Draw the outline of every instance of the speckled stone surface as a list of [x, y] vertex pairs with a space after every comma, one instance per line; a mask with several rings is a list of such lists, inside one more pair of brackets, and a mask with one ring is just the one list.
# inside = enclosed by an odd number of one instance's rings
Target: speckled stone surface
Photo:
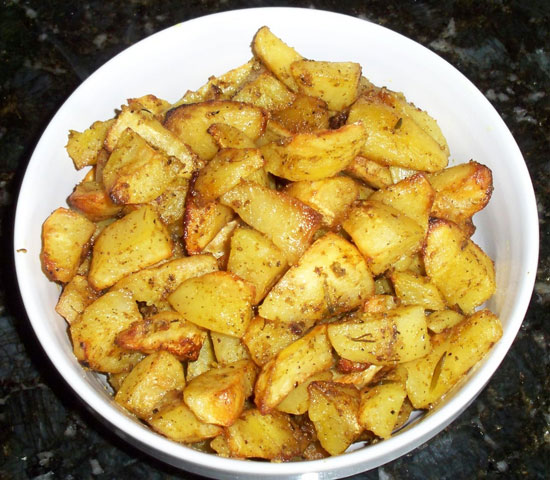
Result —
[[131, 44], [163, 28], [194, 17], [230, 9], [259, 6], [290, 5], [337, 11], [382, 24], [427, 46], [458, 68], [482, 91], [500, 113], [520, 146], [533, 180], [538, 202], [541, 233], [540, 262], [534, 294], [525, 320], [509, 354], [482, 394], [458, 420], [423, 446], [387, 465], [353, 477], [359, 479], [550, 478], [550, 4], [549, 0], [514, 1], [342, 1], [320, 0], [288, 2], [203, 0], [181, 1], [130, 0], [126, 2], [39, 0], [22, 1], [4, 0], [0, 6], [0, 190], [2, 279], [0, 287], [0, 479], [179, 479], [199, 477], [173, 469], [148, 457], [115, 436], [85, 409], [48, 361], [35, 338], [19, 298], [12, 262], [12, 222], [18, 187], [34, 145], [56, 110], [77, 86], [100, 65]]

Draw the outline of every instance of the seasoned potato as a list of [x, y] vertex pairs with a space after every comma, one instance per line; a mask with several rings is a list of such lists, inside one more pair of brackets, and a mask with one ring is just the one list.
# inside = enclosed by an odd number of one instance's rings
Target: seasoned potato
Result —
[[199, 173], [194, 183], [194, 189], [201, 203], [205, 204], [214, 200], [238, 184], [241, 179], [245, 178], [251, 174], [256, 170], [264, 166], [264, 161], [258, 149], [227, 148], [219, 151]]
[[370, 269], [376, 275], [381, 274], [400, 258], [415, 253], [420, 249], [424, 236], [423, 227], [400, 211], [390, 206], [369, 199], [351, 208], [346, 219], [342, 222], [342, 226], [352, 238], [357, 247], [366, 258]]
[[76, 273], [82, 259], [88, 252], [90, 245], [90, 241], [95, 230], [95, 225], [82, 215], [71, 210], [62, 207], [57, 209], [47, 218], [42, 227], [42, 250], [40, 256], [44, 272], [50, 280], [66, 283], [70, 281]]
[[254, 304], [258, 304], [282, 274], [287, 267], [286, 257], [279, 248], [274, 245], [269, 239], [256, 230], [248, 228], [237, 228], [231, 238], [231, 247], [226, 269], [252, 284], [255, 288]]
[[149, 305], [155, 305], [162, 301], [184, 281], [189, 278], [198, 276], [218, 270], [218, 266], [214, 257], [208, 254], [190, 256], [172, 260], [157, 266], [146, 268], [125, 277], [118, 281], [112, 288], [112, 290], [126, 290], [133, 296], [136, 301], [145, 302]]
[[128, 328], [118, 334], [115, 341], [117, 345], [125, 349], [150, 354], [156, 351], [166, 351], [181, 360], [196, 360], [207, 333], [181, 316], [177, 312], [165, 311], [134, 323]]
[[404, 306], [380, 313], [365, 313], [360, 318], [328, 324], [327, 333], [333, 347], [340, 356], [352, 361], [371, 363], [377, 365], [391, 365], [404, 362], [423, 357], [429, 353], [431, 347], [428, 335], [425, 316], [423, 307], [418, 306]]
[[150, 112], [144, 109], [142, 105], [138, 102], [134, 102], [130, 107], [123, 106], [121, 112], [114, 123], [109, 130], [105, 142], [105, 147], [111, 152], [116, 149], [124, 133], [127, 129], [131, 129], [136, 134], [150, 145], [168, 157], [175, 157], [180, 165], [179, 175], [188, 178], [201, 164], [188, 146], [169, 130], [165, 128], [157, 118]]
[[266, 135], [261, 139], [263, 144], [289, 137], [293, 134], [304, 133], [311, 133], [320, 130], [325, 130], [330, 128], [330, 115], [326, 103], [322, 100], [318, 98], [302, 95], [298, 95], [288, 107], [272, 112], [271, 119], [268, 123], [266, 129]]
[[128, 371], [143, 357], [140, 353], [128, 351], [117, 346], [115, 342], [116, 336], [122, 331], [130, 326], [133, 322], [141, 320], [141, 316], [134, 300], [127, 294], [123, 292], [108, 292], [97, 299], [87, 307], [79, 318], [70, 325], [70, 332], [72, 340], [74, 353], [77, 359], [93, 369], [101, 372], [116, 373]]
[[277, 406], [277, 410], [294, 415], [301, 415], [307, 412], [309, 407], [309, 397], [308, 386], [315, 381], [328, 381], [332, 380], [332, 371], [326, 370], [310, 377], [304, 382], [300, 384], [289, 393]]
[[264, 365], [286, 347], [301, 337], [302, 332], [299, 332], [292, 328], [292, 325], [286, 325], [282, 323], [270, 321], [259, 316], [255, 316], [250, 323], [246, 332], [242, 339], [255, 363], [260, 366]]
[[449, 328], [453, 327], [464, 320], [464, 316], [458, 312], [451, 310], [447, 309], [432, 312], [427, 318], [427, 325], [429, 330], [435, 333], [440, 333]]
[[210, 334], [217, 363], [221, 365], [225, 365], [242, 360], [246, 360], [250, 359], [250, 355], [245, 345], [241, 339], [213, 331], [211, 331]]
[[254, 400], [261, 413], [269, 413], [298, 385], [317, 373], [329, 369], [333, 362], [332, 349], [326, 334], [326, 325], [319, 325], [312, 329], [308, 333], [279, 352], [274, 358], [264, 365], [255, 385], [255, 395]]
[[194, 378], [211, 369], [216, 365], [216, 360], [212, 343], [209, 332], [203, 342], [198, 357], [195, 361], [188, 361], [186, 375], [187, 381], [189, 382]]
[[250, 148], [256, 148], [255, 142], [243, 132], [237, 128], [231, 125], [220, 123], [214, 123], [206, 130], [213, 138], [217, 145], [220, 149], [229, 148], [241, 148], [245, 149]]
[[258, 30], [253, 39], [252, 44], [252, 50], [255, 56], [282, 82], [291, 90], [295, 92], [299, 89], [291, 72], [291, 64], [295, 61], [302, 59], [302, 56], [293, 48], [288, 46], [279, 38], [272, 33], [269, 28], [264, 26]]
[[396, 295], [399, 299], [402, 305], [420, 305], [429, 310], [443, 310], [445, 307], [445, 303], [437, 287], [431, 282], [429, 278], [419, 275], [409, 271], [393, 272], [390, 276]]
[[386, 166], [364, 157], [365, 156], [357, 155], [347, 167], [345, 167], [344, 172], [345, 173], [364, 182], [369, 186], [378, 189], [386, 187], [394, 183], [391, 176], [390, 169]]
[[95, 241], [89, 275], [90, 284], [97, 290], [104, 289], [113, 285], [120, 279], [129, 274], [168, 258], [172, 253], [173, 244], [168, 232], [152, 206], [144, 206], [135, 210], [106, 227]]
[[125, 378], [115, 396], [115, 401], [142, 419], [147, 419], [161, 406], [167, 395], [175, 391], [181, 395], [185, 386], [185, 380], [183, 366], [176, 357], [165, 351], [159, 351], [149, 355], [139, 362]]
[[352, 105], [348, 116], [347, 123], [362, 122], [369, 133], [361, 149], [361, 155], [371, 160], [387, 165], [391, 165], [423, 171], [434, 172], [446, 167], [448, 160], [448, 154], [429, 133], [424, 130], [414, 119], [402, 112], [398, 112], [377, 98], [370, 98], [362, 96]]
[[252, 182], [243, 181], [220, 198], [221, 203], [232, 208], [241, 218], [245, 222], [268, 237], [271, 241], [285, 253], [287, 260], [290, 264], [294, 264], [307, 248], [320, 225], [321, 219], [319, 214], [304, 204], [289, 196]]
[[223, 428], [220, 426], [201, 422], [183, 402], [179, 401], [168, 405], [150, 417], [147, 421], [155, 431], [177, 442], [186, 443], [192, 443], [206, 439], [215, 437], [223, 433]]
[[114, 203], [100, 183], [92, 180], [93, 181], [84, 181], [77, 185], [67, 200], [70, 207], [86, 216], [90, 221], [100, 221], [114, 217], [122, 210], [122, 206]]
[[184, 213], [185, 206], [185, 202], [189, 186], [189, 181], [181, 177], [177, 177], [174, 181], [167, 186], [162, 194], [153, 200], [151, 203], [154, 206], [163, 222], [168, 225], [181, 221]]
[[353, 202], [359, 197], [359, 187], [351, 178], [341, 176], [312, 181], [301, 181], [288, 184], [283, 191], [313, 208], [321, 214], [323, 226], [330, 228], [337, 225]]
[[86, 276], [76, 274], [64, 287], [55, 308], [56, 312], [63, 316], [69, 324], [73, 323], [84, 310], [89, 305], [99, 297], [99, 293], [90, 287], [89, 283]]
[[466, 314], [472, 313], [476, 307], [480, 305], [493, 295], [496, 289], [495, 272], [492, 260], [455, 224], [442, 220], [436, 220], [431, 222], [423, 251], [423, 258], [427, 274], [443, 295], [450, 307], [457, 306]]
[[404, 384], [397, 382], [388, 382], [373, 387], [362, 393], [358, 416], [358, 420], [362, 427], [372, 432], [376, 435], [383, 438], [389, 438], [391, 434], [396, 427], [401, 409], [407, 394]]
[[361, 67], [358, 63], [348, 62], [332, 62], [308, 60], [296, 60], [290, 66], [290, 70], [299, 91], [307, 95], [320, 98], [326, 102], [329, 109], [334, 111], [338, 111], [347, 108], [356, 100], [359, 89], [359, 83], [361, 75]]
[[288, 461], [300, 454], [306, 445], [304, 437], [297, 425], [293, 421], [289, 415], [275, 411], [264, 414], [255, 409], [251, 409], [244, 412], [242, 416], [232, 425], [226, 429], [227, 444], [233, 457], [242, 458], [261, 458], [276, 461]]
[[215, 237], [206, 245], [202, 251], [205, 254], [209, 253], [217, 260], [219, 268], [223, 270], [227, 270], [227, 265], [230, 253], [231, 245], [231, 241], [234, 233], [242, 224], [239, 219], [235, 219], [230, 221], [223, 227], [219, 231]]
[[186, 404], [201, 421], [223, 426], [228, 426], [233, 424], [243, 411], [245, 399], [252, 393], [253, 386], [256, 375], [256, 367], [251, 360], [241, 360], [222, 367], [214, 368], [194, 378], [186, 387], [184, 391], [184, 400]]
[[297, 326], [305, 330], [322, 318], [352, 310], [362, 304], [374, 291], [374, 283], [365, 261], [356, 248], [350, 243], [334, 233], [327, 233], [310, 247], [295, 266], [291, 267], [267, 295], [257, 311], [262, 317]]
[[261, 150], [266, 162], [266, 168], [269, 172], [292, 181], [307, 180], [317, 180], [333, 176], [346, 168], [358, 153], [368, 134], [361, 124], [351, 124], [336, 130], [325, 130], [312, 133], [297, 134], [289, 138], [263, 145]]
[[310, 384], [308, 388], [310, 397], [308, 415], [314, 424], [320, 444], [330, 455], [337, 455], [343, 453], [358, 437], [363, 429], [358, 421], [358, 416], [360, 401], [360, 393], [355, 387], [326, 381], [317, 381]]
[[245, 103], [223, 100], [225, 101], [211, 101], [180, 106], [167, 112], [164, 125], [171, 131], [183, 142], [189, 145], [193, 151], [204, 161], [210, 160], [216, 153], [218, 149], [212, 137], [208, 134], [207, 130], [212, 124], [219, 123], [229, 124], [243, 131], [248, 137], [255, 139], [259, 137], [265, 129], [268, 114], [262, 109]]
[[251, 104], [269, 110], [278, 110], [288, 106], [295, 100], [295, 94], [288, 89], [285, 85], [268, 72], [262, 72], [255, 78], [246, 83], [232, 99], [232, 100]]
[[68, 141], [66, 148], [67, 152], [73, 161], [75, 168], [79, 170], [86, 166], [95, 165], [98, 156], [103, 147], [106, 135], [114, 120], [113, 119], [105, 121], [95, 121], [89, 128], [81, 133], [70, 129]]
[[486, 309], [475, 313], [450, 329], [435, 335], [432, 339], [433, 350], [426, 356], [404, 364], [408, 374], [406, 385], [408, 396], [415, 408], [426, 408], [435, 403], [463, 378], [470, 369], [482, 359], [494, 343], [499, 340], [502, 335], [502, 327], [498, 318]]
[[254, 287], [230, 272], [219, 271], [188, 279], [181, 284], [168, 298], [170, 304], [188, 320], [204, 328], [236, 337], [241, 338], [244, 334], [252, 317], [252, 303], [254, 296]]

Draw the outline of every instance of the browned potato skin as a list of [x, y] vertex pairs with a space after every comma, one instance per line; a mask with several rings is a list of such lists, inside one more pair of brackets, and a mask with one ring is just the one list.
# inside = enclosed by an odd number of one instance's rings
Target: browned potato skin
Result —
[[162, 404], [165, 397], [173, 392], [178, 392], [177, 396], [181, 398], [181, 393], [185, 385], [185, 380], [183, 367], [176, 357], [165, 351], [159, 351], [147, 356], [136, 365], [124, 380], [120, 388], [115, 395], [115, 401], [143, 419], [149, 418]]
[[323, 448], [332, 455], [337, 455], [343, 453], [357, 438], [363, 430], [358, 421], [358, 414], [360, 402], [360, 393], [355, 387], [326, 381], [317, 381], [311, 383], [308, 388], [310, 399], [310, 403], [308, 413], [315, 426], [318, 438]]
[[358, 154], [344, 170], [345, 173], [364, 182], [369, 186], [378, 189], [388, 186], [393, 184], [393, 183], [389, 167], [368, 159]]
[[176, 312], [165, 311], [157, 314], [135, 323], [118, 334], [115, 341], [117, 345], [125, 349], [150, 354], [156, 351], [167, 351], [181, 360], [196, 360], [207, 332], [187, 321]]
[[330, 115], [326, 103], [321, 99], [303, 95], [297, 95], [293, 102], [287, 107], [272, 113], [272, 120], [292, 134], [305, 133], [309, 133], [321, 130], [328, 129], [330, 125], [329, 122]]
[[67, 202], [73, 209], [77, 210], [86, 216], [90, 221], [99, 221], [114, 217], [121, 211], [122, 206], [114, 204], [111, 199], [101, 184], [95, 181], [86, 181], [77, 185], [74, 190], [68, 198]]
[[42, 240], [41, 261], [44, 272], [50, 280], [65, 283], [69, 282], [77, 272], [81, 260], [89, 250], [91, 238], [95, 230], [95, 225], [79, 213], [65, 208], [58, 208], [47, 218], [42, 227]]
[[242, 413], [245, 401], [251, 394], [256, 376], [257, 368], [251, 360], [242, 360], [220, 367], [211, 369], [193, 379], [186, 387], [184, 391], [184, 400], [186, 404], [201, 421], [227, 427], [233, 424]]

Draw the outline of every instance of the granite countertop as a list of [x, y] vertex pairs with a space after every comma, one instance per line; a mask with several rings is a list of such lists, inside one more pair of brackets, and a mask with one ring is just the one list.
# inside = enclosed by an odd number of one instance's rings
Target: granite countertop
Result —
[[525, 321], [507, 357], [482, 394], [451, 426], [416, 450], [385, 466], [353, 477], [364, 479], [548, 478], [550, 471], [550, 162], [550, 7], [548, 0], [479, 1], [463, 0], [419, 1], [348, 1], [316, 0], [288, 2], [208, 0], [178, 1], [135, 0], [124, 2], [106, 2], [95, 0], [68, 3], [60, 0], [5, 0], [0, 8], [0, 188], [2, 278], [0, 296], [0, 479], [133, 479], [137, 478], [166, 479], [195, 478], [150, 458], [117, 437], [91, 415], [50, 364], [35, 337], [21, 303], [12, 263], [12, 225], [18, 188], [34, 145], [54, 113], [67, 97], [93, 71], [124, 48], [153, 33], [181, 21], [219, 11], [254, 6], [291, 5], [337, 11], [378, 23], [401, 33], [432, 49], [464, 73], [489, 99], [512, 131], [524, 156], [534, 184], [538, 203], [541, 232], [540, 260], [535, 289]]

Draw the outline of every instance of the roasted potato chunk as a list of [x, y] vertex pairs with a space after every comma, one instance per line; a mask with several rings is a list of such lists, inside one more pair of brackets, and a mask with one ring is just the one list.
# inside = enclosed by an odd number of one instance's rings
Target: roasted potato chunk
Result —
[[250, 359], [250, 355], [245, 345], [241, 339], [213, 331], [211, 331], [210, 334], [217, 363], [220, 365], [225, 365], [242, 360], [246, 360]]
[[181, 284], [168, 298], [170, 304], [188, 320], [204, 328], [239, 338], [243, 336], [252, 317], [252, 303], [254, 296], [254, 287], [230, 272], [219, 271], [188, 279]]
[[176, 312], [165, 311], [134, 323], [128, 328], [119, 333], [116, 338], [116, 344], [125, 349], [151, 354], [157, 351], [166, 351], [181, 360], [196, 360], [198, 356], [207, 332], [187, 321]]
[[285, 85], [268, 72], [262, 72], [255, 78], [251, 80], [242, 87], [231, 100], [248, 103], [269, 110], [278, 110], [288, 106], [295, 100], [295, 94], [288, 89]]
[[84, 181], [76, 186], [74, 190], [68, 198], [67, 201], [70, 207], [78, 211], [84, 215], [90, 220], [94, 222], [108, 219], [117, 216], [123, 207], [114, 203], [100, 183], [95, 181]]
[[409, 271], [393, 272], [390, 276], [396, 295], [399, 299], [402, 305], [420, 305], [429, 310], [443, 310], [445, 307], [445, 303], [441, 294], [435, 285], [427, 277], [419, 275]]
[[176, 357], [165, 351], [159, 351], [147, 356], [136, 365], [124, 380], [120, 388], [115, 395], [115, 401], [142, 419], [146, 419], [150, 417], [161, 407], [166, 396], [173, 392], [178, 392], [180, 399], [185, 385], [185, 378], [182, 364]]
[[89, 275], [89, 281], [93, 288], [100, 290], [110, 287], [125, 276], [129, 274], [168, 258], [172, 253], [173, 244], [168, 232], [152, 206], [143, 206], [131, 212], [107, 226], [95, 241]]
[[66, 148], [67, 152], [73, 161], [75, 168], [79, 170], [86, 166], [95, 165], [98, 156], [103, 147], [107, 132], [115, 120], [113, 119], [105, 121], [96, 121], [87, 129], [81, 132], [70, 129], [68, 141]]
[[99, 293], [92, 288], [90, 286], [86, 276], [77, 274], [72, 278], [70, 282], [65, 285], [57, 303], [55, 309], [69, 324], [73, 323], [84, 310], [84, 309], [99, 297]]
[[95, 225], [82, 215], [74, 211], [62, 207], [57, 209], [47, 218], [42, 227], [42, 240], [41, 261], [44, 272], [50, 280], [66, 283], [70, 281], [76, 273], [82, 259], [88, 252], [90, 245], [90, 241], [95, 230]]

